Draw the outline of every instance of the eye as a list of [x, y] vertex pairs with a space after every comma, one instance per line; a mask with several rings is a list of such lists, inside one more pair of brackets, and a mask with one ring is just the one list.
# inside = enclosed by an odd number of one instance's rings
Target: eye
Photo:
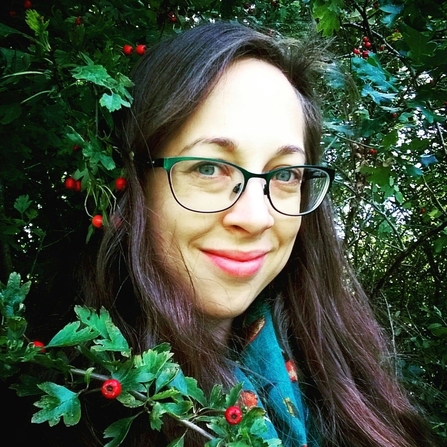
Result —
[[302, 176], [300, 171], [297, 169], [282, 169], [275, 173], [274, 177], [273, 177], [276, 181], [288, 183], [293, 182], [297, 182], [301, 181]]
[[208, 163], [204, 163], [197, 166], [196, 169], [199, 174], [206, 176], [212, 176], [217, 174], [218, 172], [218, 168], [219, 167], [214, 164]]

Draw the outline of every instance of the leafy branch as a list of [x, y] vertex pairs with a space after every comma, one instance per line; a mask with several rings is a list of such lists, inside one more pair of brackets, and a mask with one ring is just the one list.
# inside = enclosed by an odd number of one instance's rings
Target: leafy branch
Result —
[[[225, 394], [221, 386], [215, 385], [208, 397], [202, 391], [194, 378], [186, 377], [178, 364], [173, 361], [169, 345], [165, 343], [138, 354], [134, 354], [118, 327], [112, 322], [109, 312], [103, 308], [98, 311], [82, 306], [74, 306], [77, 320], [64, 326], [46, 345], [36, 341], [29, 342], [25, 334], [27, 323], [24, 316], [25, 308], [24, 300], [31, 286], [30, 282], [22, 283], [19, 274], [12, 273], [6, 286], [0, 283], [0, 311], [2, 317], [0, 331], [0, 378], [5, 379], [20, 372], [22, 364], [31, 363], [54, 371], [63, 377], [65, 385], [42, 380], [38, 377], [22, 376], [21, 382], [12, 386], [19, 396], [39, 395], [39, 400], [34, 404], [39, 410], [33, 415], [31, 423], [48, 423], [50, 427], [56, 425], [62, 420], [66, 426], [77, 425], [81, 419], [81, 396], [87, 393], [101, 392], [105, 398], [112, 399], [136, 411], [132, 416], [114, 422], [104, 430], [104, 438], [111, 438], [106, 447], [119, 446], [126, 437], [132, 423], [140, 414], [149, 414], [150, 429], [160, 431], [165, 416], [173, 418], [185, 427], [185, 433], [170, 444], [170, 447], [182, 447], [186, 430], [193, 430], [204, 437], [204, 446], [215, 447], [226, 445], [265, 447], [282, 446], [279, 439], [263, 439], [267, 430], [264, 410], [258, 407], [245, 405], [241, 399], [241, 384], [236, 385]], [[82, 356], [86, 367], [82, 368], [72, 365], [62, 350], [66, 348], [75, 348]], [[226, 419], [224, 410], [237, 405], [243, 415], [241, 420], [236, 424]], [[207, 425], [208, 431], [198, 424]]]

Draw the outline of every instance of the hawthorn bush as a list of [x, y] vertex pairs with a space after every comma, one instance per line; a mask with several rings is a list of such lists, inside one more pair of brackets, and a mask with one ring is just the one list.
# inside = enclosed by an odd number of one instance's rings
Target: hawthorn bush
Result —
[[433, 0], [333, 0], [209, 1], [98, 0], [18, 1], [8, 0], [1, 3], [0, 34], [0, 281], [6, 284], [12, 271], [33, 282], [27, 301], [28, 336], [49, 340], [72, 316], [72, 309], [79, 301], [75, 279], [81, 252], [95, 246], [116, 197], [125, 186], [114, 141], [112, 115], [131, 104], [129, 72], [144, 50], [158, 40], [208, 20], [239, 20], [257, 28], [298, 38], [304, 33], [313, 32], [327, 39], [325, 74], [318, 87], [325, 116], [324, 146], [327, 161], [338, 169], [332, 196], [340, 235], [351, 263], [368, 292], [399, 356], [399, 371], [438, 434], [447, 443], [447, 214], [447, 156], [446, 139], [447, 91], [447, 4]]

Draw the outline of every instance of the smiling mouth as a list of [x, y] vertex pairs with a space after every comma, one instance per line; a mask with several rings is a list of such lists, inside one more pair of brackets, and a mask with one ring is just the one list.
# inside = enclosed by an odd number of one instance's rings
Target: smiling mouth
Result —
[[230, 276], [242, 278], [243, 277], [251, 277], [258, 273], [261, 269], [264, 263], [266, 256], [266, 252], [257, 251], [245, 253], [241, 252], [215, 251], [202, 251], [215, 267], [216, 266], [221, 271]]

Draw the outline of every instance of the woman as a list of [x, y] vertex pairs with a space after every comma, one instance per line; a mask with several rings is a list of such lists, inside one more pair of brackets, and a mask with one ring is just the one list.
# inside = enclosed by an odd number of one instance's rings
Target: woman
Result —
[[[106, 230], [98, 255], [93, 285], [87, 290], [89, 305], [106, 306], [137, 352], [167, 340], [185, 374], [195, 377], [206, 391], [218, 382], [228, 387], [240, 380], [266, 410], [273, 424], [270, 430], [288, 446], [314, 445], [329, 446], [396, 446], [403, 447], [433, 445], [425, 431], [424, 424], [395, 379], [385, 341], [362, 290], [343, 258], [335, 230], [330, 205], [324, 198], [334, 173], [325, 167], [308, 168], [320, 162], [320, 117], [312, 89], [312, 74], [318, 66], [318, 51], [310, 44], [303, 45], [274, 39], [237, 24], [216, 23], [198, 27], [150, 49], [134, 71], [134, 103], [122, 129], [122, 148], [128, 187], [119, 202], [113, 221], [120, 223]], [[162, 433], [148, 433], [148, 425], [129, 435], [129, 445], [167, 445], [180, 431], [171, 421], [166, 421]], [[206, 440], [190, 432], [186, 446], [201, 446]], [[288, 372], [291, 380], [281, 381]]]

